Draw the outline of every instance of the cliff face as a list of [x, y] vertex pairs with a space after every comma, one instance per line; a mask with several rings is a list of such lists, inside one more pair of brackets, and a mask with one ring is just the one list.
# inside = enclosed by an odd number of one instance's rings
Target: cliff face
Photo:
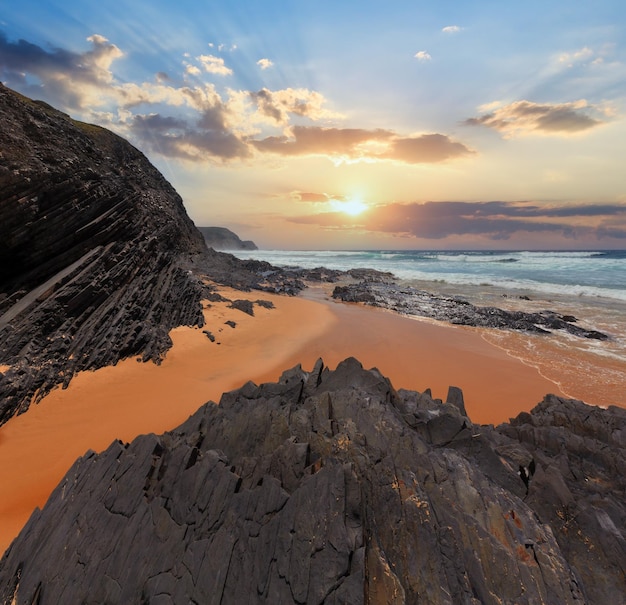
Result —
[[257, 250], [255, 243], [249, 240], [242, 241], [238, 235], [228, 229], [221, 227], [198, 227], [205, 240], [206, 244], [216, 250]]
[[473, 425], [465, 414], [461, 391], [451, 388], [447, 402], [433, 401], [430, 394], [396, 390], [375, 370], [366, 371], [352, 358], [331, 372], [320, 361], [312, 371], [289, 370], [277, 384], [247, 385], [223, 396], [219, 406], [210, 402], [172, 433], [141, 436], [128, 445], [116, 442], [100, 455], [89, 453], [71, 468], [42, 511], [36, 511], [0, 563], [0, 601], [24, 603], [306, 603], [578, 605], [626, 602], [626, 476], [626, 411], [615, 408], [604, 410], [549, 396], [535, 410], [499, 427]]
[[99, 127], [78, 122], [42, 103], [34, 102], [0, 85], [0, 366], [10, 366], [0, 376], [0, 424], [27, 407], [33, 394], [40, 396], [57, 383], [69, 381], [75, 371], [108, 365], [132, 354], [157, 361], [170, 344], [168, 330], [177, 325], [202, 323], [201, 305], [202, 283], [188, 271], [195, 263], [211, 261], [203, 239], [184, 210], [180, 196], [140, 152], [118, 136]]

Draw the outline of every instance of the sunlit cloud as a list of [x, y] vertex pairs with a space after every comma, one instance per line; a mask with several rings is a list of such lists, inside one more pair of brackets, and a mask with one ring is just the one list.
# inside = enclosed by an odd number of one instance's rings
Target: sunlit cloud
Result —
[[193, 76], [198, 76], [202, 73], [200, 69], [196, 66], [191, 64], [186, 64], [185, 69], [186, 73]]
[[414, 56], [417, 59], [422, 62], [426, 62], [432, 60], [432, 58], [430, 54], [426, 51], [422, 50], [417, 52]]
[[201, 64], [203, 68], [207, 73], [226, 76], [228, 75], [232, 75], [233, 71], [225, 65], [224, 59], [213, 55], [201, 55], [196, 58]]
[[177, 84], [175, 79], [158, 72], [150, 82], [119, 82], [112, 70], [113, 62], [122, 57], [124, 52], [101, 35], [94, 35], [89, 38], [91, 49], [80, 54], [58, 49], [46, 50], [23, 41], [12, 43], [0, 36], [0, 68], [11, 84], [16, 82], [24, 85], [25, 74], [37, 76], [38, 81], [25, 86], [31, 88], [36, 98], [42, 92], [49, 101], [65, 110], [80, 113], [83, 119], [92, 119], [129, 137], [141, 147], [164, 156], [194, 161], [216, 161], [249, 160], [266, 154], [285, 157], [304, 156], [324, 156], [335, 163], [368, 162], [398, 162], [410, 164], [425, 164], [454, 160], [475, 153], [463, 143], [440, 133], [406, 135], [387, 129], [369, 129], [320, 126], [319, 122], [337, 122], [343, 119], [342, 115], [327, 108], [327, 100], [320, 92], [306, 88], [262, 89], [255, 91], [230, 89], [219, 91], [213, 82], [202, 82], [201, 75], [221, 76], [233, 73], [221, 58], [211, 55], [198, 55], [194, 64], [188, 55], [183, 65], [184, 75], [194, 76], [194, 84]]
[[498, 131], [509, 137], [527, 134], [567, 135], [581, 132], [594, 128], [606, 122], [594, 115], [600, 115], [605, 118], [605, 112], [583, 100], [568, 103], [552, 104], [541, 104], [523, 100], [500, 106], [491, 106], [492, 110], [478, 117], [469, 119], [463, 122], [467, 125], [481, 125]]
[[452, 25], [444, 27], [440, 30], [444, 33], [448, 34], [452, 34], [457, 33], [461, 31], [461, 27], [457, 25]]
[[276, 124], [285, 125], [289, 122], [290, 115], [308, 118], [312, 120], [336, 119], [343, 117], [339, 114], [328, 110], [324, 107], [326, 100], [324, 96], [318, 92], [303, 88], [288, 88], [274, 91], [264, 88], [258, 91], [249, 91], [249, 96], [259, 111], [260, 122], [266, 121], [263, 116]]
[[402, 137], [393, 131], [380, 129], [376, 130], [294, 126], [289, 135], [273, 136], [252, 143], [258, 150], [287, 156], [312, 155], [342, 156], [347, 160], [395, 160], [407, 163], [434, 163], [456, 158], [473, 153], [468, 147], [441, 134], [427, 134], [410, 137]]
[[331, 200], [339, 200], [341, 201], [347, 199], [342, 195], [333, 194], [310, 192], [292, 191], [290, 194], [291, 199], [295, 201], [309, 202], [314, 203], [323, 203], [327, 202]]
[[257, 65], [262, 69], [260, 70], [265, 70], [272, 67], [275, 64], [269, 59], [267, 58], [263, 58], [257, 61]]
[[495, 202], [450, 202], [398, 203], [382, 204], [371, 208], [366, 212], [348, 217], [338, 212], [322, 213], [289, 217], [292, 222], [339, 228], [349, 228], [356, 227], [368, 231], [433, 240], [438, 240], [458, 236], [478, 236], [490, 241], [506, 240], [520, 234], [538, 233], [558, 235], [567, 239], [592, 238], [598, 240], [609, 238], [626, 240], [626, 204], [580, 205], [561, 205], [545, 206], [527, 202]]

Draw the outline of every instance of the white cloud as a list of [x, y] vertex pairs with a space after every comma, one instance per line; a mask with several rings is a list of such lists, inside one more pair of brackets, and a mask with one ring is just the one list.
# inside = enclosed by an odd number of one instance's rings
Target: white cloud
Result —
[[581, 49], [570, 53], [565, 52], [558, 56], [558, 63], [566, 64], [568, 67], [572, 67], [575, 63], [579, 63], [589, 59], [596, 53], [590, 48], [585, 46]]
[[424, 62], [429, 61], [432, 59], [431, 55], [426, 51], [423, 50], [418, 52], [413, 56], [420, 61]]
[[273, 66], [274, 64], [271, 60], [266, 58], [263, 58], [257, 61], [257, 65], [263, 70], [265, 70]]
[[197, 76], [201, 74], [201, 70], [196, 66], [189, 64], [187, 66], [186, 64], [185, 72], [190, 75]]
[[233, 71], [224, 64], [224, 59], [211, 55], [201, 55], [196, 58], [199, 61], [206, 72], [218, 75], [232, 75]]
[[450, 25], [452, 26], [447, 26], [442, 28], [441, 32], [448, 34], [459, 33], [457, 32], [461, 31], [461, 27], [460, 27], [456, 25]]

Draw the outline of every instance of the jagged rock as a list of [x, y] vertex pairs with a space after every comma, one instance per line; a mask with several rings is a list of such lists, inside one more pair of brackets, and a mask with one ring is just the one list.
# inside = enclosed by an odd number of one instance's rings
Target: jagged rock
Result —
[[206, 245], [217, 250], [258, 250], [256, 244], [250, 240], [242, 241], [238, 235], [226, 228], [220, 227], [197, 227], [205, 239]]
[[[365, 371], [356, 359], [348, 359], [331, 372], [319, 361], [310, 373], [297, 366], [283, 373], [277, 384], [248, 384], [222, 396], [219, 406], [209, 402], [172, 433], [140, 436], [130, 444], [114, 443], [102, 454], [89, 453], [75, 463], [42, 510], [36, 512], [0, 562], [0, 600], [42, 604], [63, 602], [282, 603], [577, 604], [621, 603], [626, 599], [625, 571], [626, 481], [624, 474], [626, 411], [615, 408], [603, 410], [550, 396], [533, 410], [500, 427], [473, 425], [462, 410], [462, 394], [454, 389], [444, 404], [427, 394], [395, 389], [376, 369]], [[518, 471], [520, 465], [527, 469], [526, 482]]]
[[516, 330], [541, 334], [547, 334], [552, 330], [564, 330], [578, 337], [600, 340], [606, 340], [610, 337], [604, 333], [575, 325], [576, 319], [572, 316], [559, 314], [549, 310], [534, 313], [519, 311], [509, 311], [494, 307], [486, 307], [476, 306], [463, 299], [434, 294], [407, 286], [399, 286], [388, 279], [378, 280], [365, 279], [358, 283], [335, 287], [332, 296], [345, 302], [356, 302], [386, 308], [405, 315], [423, 316], [459, 325]]

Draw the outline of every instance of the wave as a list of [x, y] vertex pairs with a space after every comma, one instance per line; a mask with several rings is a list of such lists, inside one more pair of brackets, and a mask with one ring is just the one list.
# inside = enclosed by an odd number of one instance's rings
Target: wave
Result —
[[626, 290], [576, 284], [566, 284], [547, 282], [543, 282], [527, 279], [500, 278], [492, 276], [487, 276], [477, 279], [477, 275], [459, 274], [442, 274], [396, 270], [395, 274], [398, 278], [410, 282], [420, 281], [447, 284], [455, 286], [482, 286], [499, 288], [505, 290], [541, 293], [543, 295], [577, 297], [602, 298], [626, 302]]
[[621, 252], [576, 251], [572, 252], [418, 251], [379, 250], [357, 251], [300, 251], [268, 250], [237, 252], [235, 256], [264, 260], [278, 266], [297, 266], [309, 269], [324, 266], [330, 269], [371, 268], [393, 273], [400, 279], [414, 281], [442, 282], [457, 285], [476, 285], [487, 284], [507, 290], [535, 291], [543, 294], [603, 298], [626, 301], [626, 273]]

